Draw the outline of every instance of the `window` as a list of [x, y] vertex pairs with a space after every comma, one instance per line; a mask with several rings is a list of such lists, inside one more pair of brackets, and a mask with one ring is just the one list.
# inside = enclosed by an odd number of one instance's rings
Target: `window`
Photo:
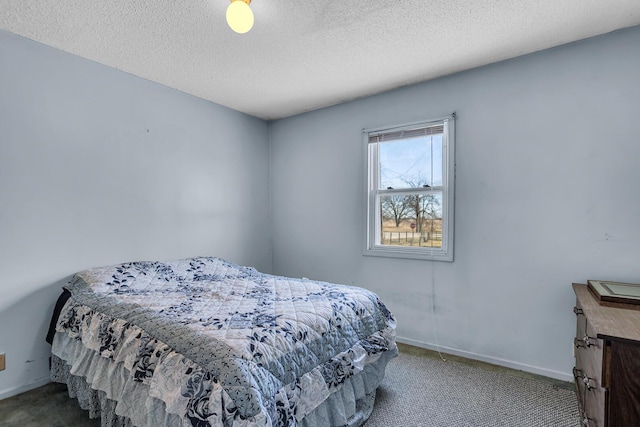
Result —
[[367, 160], [367, 210], [365, 255], [453, 261], [454, 175], [454, 126], [455, 114], [441, 119], [382, 129], [364, 129]]

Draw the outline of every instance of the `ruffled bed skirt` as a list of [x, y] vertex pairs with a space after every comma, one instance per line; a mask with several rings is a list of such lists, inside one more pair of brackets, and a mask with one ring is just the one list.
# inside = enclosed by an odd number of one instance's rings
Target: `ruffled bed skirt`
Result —
[[[81, 408], [88, 410], [90, 418], [101, 418], [101, 427], [165, 426], [170, 427], [185, 427], [191, 425], [188, 420], [177, 414], [168, 413], [163, 401], [151, 396], [147, 385], [132, 381], [131, 376], [122, 363], [116, 364], [83, 346], [81, 342], [69, 337], [65, 334], [56, 334], [54, 340], [51, 375], [52, 381], [67, 384], [70, 397], [77, 399]], [[299, 427], [338, 426], [355, 427], [360, 426], [367, 420], [373, 410], [376, 389], [382, 380], [388, 361], [398, 353], [395, 348], [380, 355], [378, 360], [365, 366], [363, 370], [348, 379], [320, 405], [298, 422]]]
[[80, 407], [88, 412], [90, 419], [101, 418], [101, 427], [134, 427], [130, 419], [126, 417], [116, 415], [115, 410], [117, 402], [107, 398], [105, 392], [92, 389], [84, 378], [70, 374], [70, 366], [56, 356], [52, 354], [51, 377], [52, 381], [66, 384], [69, 396], [77, 399]]

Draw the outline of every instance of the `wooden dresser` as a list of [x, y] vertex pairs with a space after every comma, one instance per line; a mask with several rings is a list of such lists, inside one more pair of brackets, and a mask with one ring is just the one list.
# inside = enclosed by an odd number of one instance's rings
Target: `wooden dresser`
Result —
[[575, 365], [574, 372], [582, 425], [590, 427], [640, 427], [640, 309], [618, 304], [601, 305], [585, 284], [572, 284], [577, 298], [574, 310], [577, 318], [577, 333], [574, 342]]

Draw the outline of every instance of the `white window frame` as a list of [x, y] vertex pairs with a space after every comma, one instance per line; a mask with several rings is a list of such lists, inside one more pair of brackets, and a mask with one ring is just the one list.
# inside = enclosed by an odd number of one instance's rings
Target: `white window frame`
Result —
[[[367, 129], [363, 129], [365, 154], [366, 190], [365, 202], [366, 206], [365, 236], [364, 255], [416, 259], [425, 259], [437, 261], [453, 261], [454, 255], [454, 239], [455, 139], [455, 113], [447, 116], [426, 121], [411, 123], [390, 127]], [[379, 142], [370, 142], [371, 137], [393, 132], [407, 131], [439, 125], [443, 125], [443, 145], [442, 186], [433, 187], [422, 189], [414, 188], [407, 192], [406, 189], [380, 189]], [[418, 192], [431, 192], [435, 190], [442, 191], [442, 244], [440, 248], [384, 245], [380, 243], [381, 236], [380, 197], [391, 194], [395, 195], [414, 194]]]

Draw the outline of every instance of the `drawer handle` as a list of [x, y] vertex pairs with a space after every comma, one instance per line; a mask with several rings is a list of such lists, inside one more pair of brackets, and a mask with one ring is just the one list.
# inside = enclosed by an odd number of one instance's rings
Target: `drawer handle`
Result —
[[575, 379], [582, 379], [584, 374], [583, 371], [574, 367], [573, 370], [573, 374]]
[[581, 339], [577, 338], [574, 338], [574, 344], [576, 348], [580, 348], [581, 347], [585, 348], [589, 348], [593, 346], [597, 347], [597, 339], [586, 335]]
[[583, 382], [586, 386], [586, 388], [589, 392], [590, 391], [595, 388], [591, 384], [591, 382], [593, 379], [589, 377], [588, 376], [586, 373], [584, 373], [582, 378]]
[[591, 390], [595, 388], [596, 387], [592, 385], [592, 381], [596, 382], [596, 380], [592, 378], [589, 377], [587, 373], [581, 370], [574, 367], [573, 370], [573, 374], [575, 379], [577, 380], [581, 380], [585, 385], [586, 386], [586, 390]]
[[576, 316], [580, 315], [584, 315], [584, 313], [582, 309], [577, 307], [576, 305], [573, 309], [573, 311], [576, 315]]
[[586, 347], [597, 346], [597, 339], [595, 338], [589, 337], [588, 335], [584, 335], [583, 339], [582, 340]]

